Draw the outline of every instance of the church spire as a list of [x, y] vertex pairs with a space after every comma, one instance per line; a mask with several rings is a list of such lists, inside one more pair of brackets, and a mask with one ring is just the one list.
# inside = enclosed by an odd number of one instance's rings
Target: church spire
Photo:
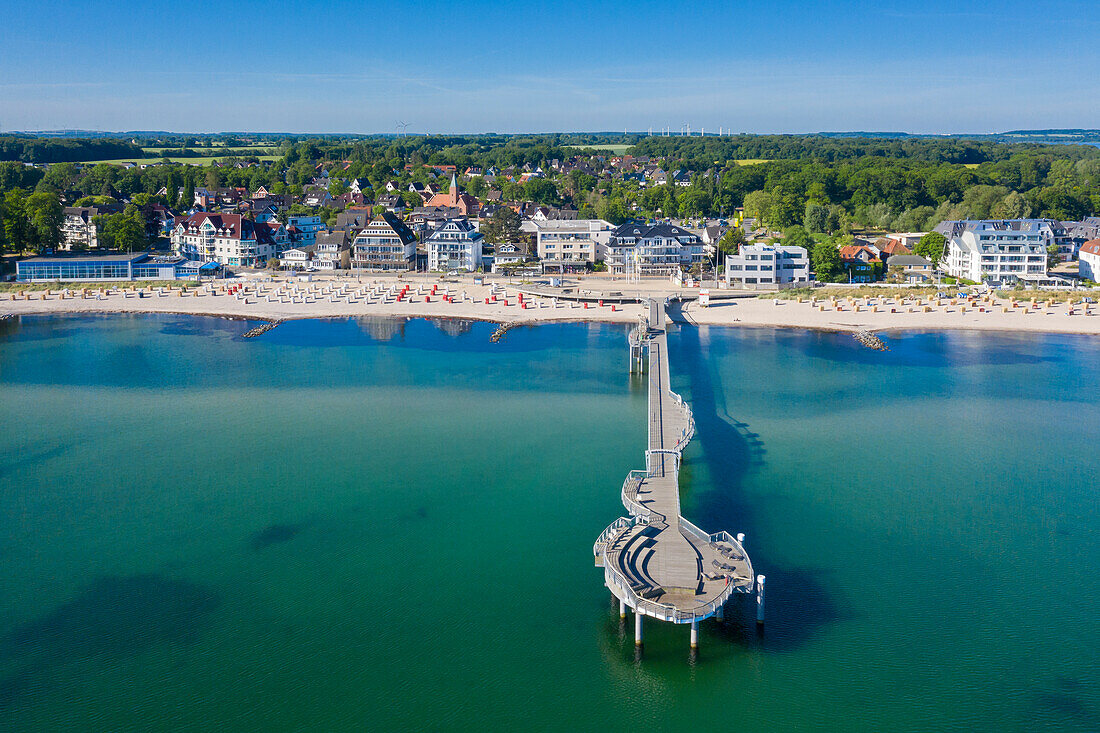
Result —
[[450, 185], [449, 196], [450, 200], [449, 204], [452, 208], [456, 208], [458, 205], [458, 187], [456, 173], [453, 173]]

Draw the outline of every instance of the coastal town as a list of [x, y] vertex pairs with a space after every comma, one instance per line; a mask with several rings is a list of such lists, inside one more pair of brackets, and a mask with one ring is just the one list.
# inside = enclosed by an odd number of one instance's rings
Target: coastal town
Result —
[[1061, 2], [537, 3], [115, 3], [5, 3], [0, 16], [0, 733], [342, 731], [840, 731], [856, 733], [1100, 732], [1100, 508], [1093, 473], [1100, 420], [1100, 3]]
[[[381, 138], [360, 149], [365, 160], [333, 159], [322, 143], [282, 141], [282, 158], [264, 160], [239, 146], [240, 157], [212, 159], [203, 167], [160, 160], [95, 163], [3, 162], [6, 284], [0, 295], [8, 312], [141, 309], [215, 313], [271, 319], [341, 315], [429, 315], [509, 321], [528, 319], [630, 319], [636, 299], [657, 294], [693, 302], [694, 321], [746, 325], [800, 325], [847, 330], [914, 326], [1091, 331], [1093, 290], [1100, 268], [1100, 217], [1092, 216], [1089, 200], [1046, 205], [1043, 188], [1033, 202], [1005, 186], [976, 183], [973, 165], [958, 167], [960, 202], [918, 207], [891, 217], [882, 202], [850, 211], [833, 196], [808, 186], [801, 218], [774, 190], [745, 191], [738, 200], [724, 191], [768, 163], [736, 161], [701, 171], [668, 141], [694, 146], [727, 142], [727, 138], [642, 137], [612, 153], [600, 147], [542, 144], [512, 149], [514, 140], [487, 147], [523, 163], [492, 165], [500, 157], [447, 146], [427, 157], [459, 162], [421, 162], [437, 142]], [[1056, 317], [1016, 322], [1017, 304], [1050, 301], [1052, 294], [1066, 304]], [[951, 308], [940, 303], [983, 297], [991, 307]], [[1085, 213], [1074, 220], [1041, 215], [1064, 210]], [[1078, 169], [1090, 172], [1094, 156], [1079, 153]], [[400, 156], [385, 162], [366, 163], [370, 155]], [[226, 145], [264, 144], [259, 141], [224, 140]], [[1023, 152], [1009, 159], [1024, 165]]]

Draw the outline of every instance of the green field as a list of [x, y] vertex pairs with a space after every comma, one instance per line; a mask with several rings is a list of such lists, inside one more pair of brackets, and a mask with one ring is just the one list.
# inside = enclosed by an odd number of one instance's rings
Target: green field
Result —
[[[266, 144], [256, 144], [238, 145], [226, 150], [224, 144], [216, 143], [209, 148], [201, 146], [185, 146], [192, 150], [211, 150], [222, 148], [218, 153], [220, 155], [248, 155], [256, 150], [273, 149], [277, 147], [276, 145]], [[181, 146], [171, 146], [167, 147], [143, 147], [142, 149], [145, 153], [159, 155], [166, 151], [179, 150]]]
[[[228, 158], [245, 156], [228, 156], [220, 157], [192, 156], [178, 157], [168, 156], [170, 162], [204, 167]], [[121, 165], [127, 163], [133, 163], [137, 165], [156, 163], [161, 162], [162, 158], [127, 158], [124, 159], [82, 161], [81, 165], [91, 165], [103, 163], [114, 165]], [[279, 160], [281, 156], [273, 155], [247, 156], [254, 157], [263, 162]]]
[[564, 148], [580, 150], [585, 149], [591, 149], [608, 152], [617, 155], [622, 155], [632, 146], [621, 144], [603, 144], [599, 145], [579, 145], [563, 146]]

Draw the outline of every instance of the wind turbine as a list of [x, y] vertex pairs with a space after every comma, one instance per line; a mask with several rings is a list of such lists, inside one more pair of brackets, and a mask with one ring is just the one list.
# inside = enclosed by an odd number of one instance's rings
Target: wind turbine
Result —
[[397, 121], [396, 127], [399, 131], [399, 135], [403, 136], [407, 136], [407, 128], [410, 123], [401, 121]]

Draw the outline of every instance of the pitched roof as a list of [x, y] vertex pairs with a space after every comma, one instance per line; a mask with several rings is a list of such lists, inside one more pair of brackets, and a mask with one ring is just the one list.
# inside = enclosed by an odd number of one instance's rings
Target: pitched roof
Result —
[[861, 245], [847, 245], [839, 248], [839, 255], [842, 260], [851, 260], [860, 259], [859, 255], [865, 252], [868, 256], [867, 261], [877, 260], [874, 250], [869, 247]]
[[326, 245], [333, 244], [337, 245], [342, 249], [348, 245], [350, 240], [349, 233], [345, 230], [339, 230], [318, 232], [315, 239], [317, 245]]
[[186, 217], [177, 218], [175, 223], [177, 227], [182, 226], [186, 229], [198, 229], [208, 222], [219, 231], [221, 235], [231, 239], [256, 240], [262, 243], [272, 243], [277, 234], [284, 229], [283, 225], [276, 221], [257, 223], [238, 214], [203, 212], [198, 212]]
[[882, 239], [875, 242], [882, 254], [893, 256], [900, 255], [907, 255], [911, 253], [910, 249], [898, 240], [892, 239]]
[[404, 221], [391, 212], [386, 211], [381, 214], [372, 218], [368, 224], [358, 234], [373, 236], [381, 229], [387, 229], [399, 238], [405, 245], [416, 241], [417, 237]]
[[638, 221], [628, 221], [614, 230], [612, 237], [616, 240], [625, 238], [632, 239], [675, 238], [673, 239], [688, 238], [698, 240], [698, 236], [678, 226], [666, 223], [650, 224]]
[[910, 267], [931, 267], [931, 262], [921, 256], [904, 254], [890, 256], [886, 264], [891, 267], [897, 266]]
[[1095, 255], [1100, 255], [1100, 239], [1093, 239], [1082, 244], [1080, 248], [1080, 253], [1083, 253]]

